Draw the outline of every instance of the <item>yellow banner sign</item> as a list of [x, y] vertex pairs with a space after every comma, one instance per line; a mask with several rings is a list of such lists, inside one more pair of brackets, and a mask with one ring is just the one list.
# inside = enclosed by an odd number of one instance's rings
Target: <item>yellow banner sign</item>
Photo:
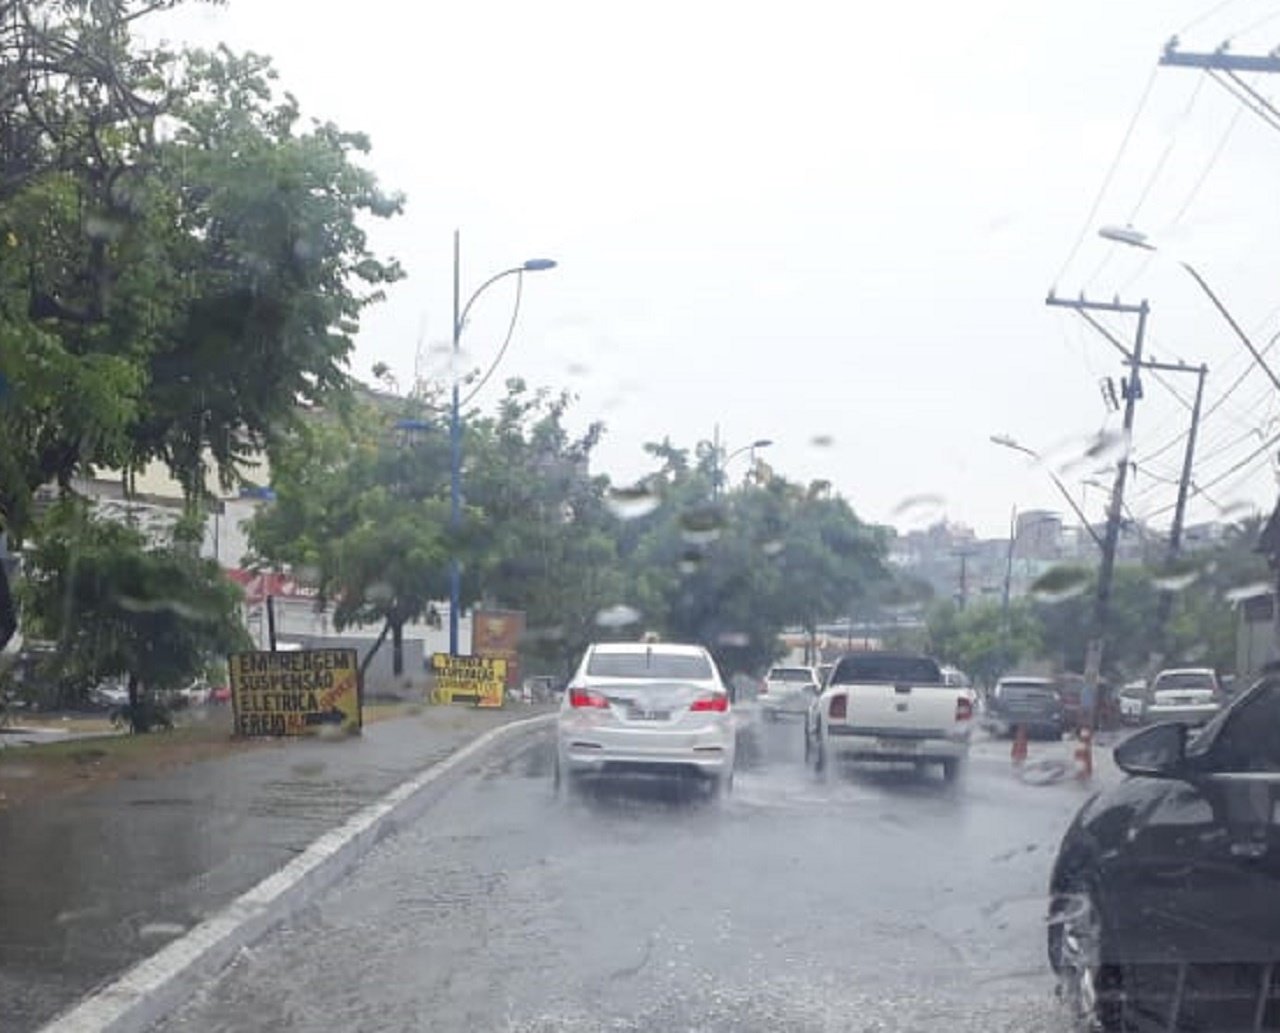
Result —
[[362, 725], [357, 654], [354, 649], [337, 648], [280, 652], [257, 651], [234, 654], [229, 657], [229, 673], [236, 733], [247, 736], [289, 736], [358, 732]]
[[437, 698], [446, 703], [470, 702], [479, 707], [502, 707], [508, 661], [504, 659], [434, 653], [432, 657], [432, 667], [435, 677], [435, 693]]

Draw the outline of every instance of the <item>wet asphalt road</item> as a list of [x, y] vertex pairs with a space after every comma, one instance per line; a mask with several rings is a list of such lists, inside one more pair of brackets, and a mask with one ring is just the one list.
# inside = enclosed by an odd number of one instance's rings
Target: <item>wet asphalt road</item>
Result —
[[1064, 1031], [1044, 957], [1042, 919], [1048, 870], [1061, 832], [1087, 792], [1072, 781], [1033, 787], [1011, 777], [1006, 744], [979, 743], [958, 787], [908, 768], [856, 767], [824, 782], [805, 768], [797, 724], [766, 725], [749, 718], [740, 735], [738, 782], [730, 799], [717, 801], [691, 787], [641, 781], [611, 785], [567, 799], [552, 795], [550, 734], [481, 767], [407, 828], [382, 843], [356, 873], [254, 948], [156, 1030], [263, 1031], [290, 1030], [717, 1031]]

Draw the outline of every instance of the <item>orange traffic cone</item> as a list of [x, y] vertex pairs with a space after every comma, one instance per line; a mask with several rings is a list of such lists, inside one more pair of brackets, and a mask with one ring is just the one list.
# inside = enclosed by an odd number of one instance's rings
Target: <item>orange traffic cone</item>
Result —
[[1078, 744], [1074, 752], [1074, 756], [1077, 768], [1077, 778], [1081, 781], [1087, 781], [1091, 779], [1093, 772], [1092, 737], [1092, 730], [1086, 726], [1080, 729], [1078, 735]]
[[1011, 761], [1016, 766], [1022, 765], [1026, 761], [1028, 754], [1028, 739], [1025, 725], [1017, 725], [1011, 749]]

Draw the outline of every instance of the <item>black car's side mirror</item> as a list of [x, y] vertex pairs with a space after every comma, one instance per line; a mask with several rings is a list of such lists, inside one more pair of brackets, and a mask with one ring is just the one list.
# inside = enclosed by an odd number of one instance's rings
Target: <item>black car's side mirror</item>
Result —
[[1114, 751], [1114, 758], [1118, 766], [1128, 774], [1152, 777], [1176, 778], [1184, 776], [1188, 770], [1186, 760], [1187, 726], [1179, 722], [1169, 722], [1155, 725], [1136, 733], [1118, 745]]

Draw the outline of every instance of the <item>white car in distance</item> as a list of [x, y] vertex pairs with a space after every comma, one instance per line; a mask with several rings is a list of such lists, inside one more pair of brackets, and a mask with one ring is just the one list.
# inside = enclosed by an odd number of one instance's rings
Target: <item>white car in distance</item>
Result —
[[816, 668], [809, 666], [786, 666], [778, 665], [770, 669], [760, 690], [758, 700], [761, 712], [766, 720], [776, 720], [779, 716], [788, 715], [803, 717], [820, 692], [821, 678]]
[[732, 784], [736, 734], [729, 694], [709, 652], [700, 645], [646, 643], [603, 643], [590, 645], [563, 695], [557, 720], [555, 773], [556, 785], [585, 776], [621, 774], [695, 775], [709, 780], [717, 791], [727, 791]]

